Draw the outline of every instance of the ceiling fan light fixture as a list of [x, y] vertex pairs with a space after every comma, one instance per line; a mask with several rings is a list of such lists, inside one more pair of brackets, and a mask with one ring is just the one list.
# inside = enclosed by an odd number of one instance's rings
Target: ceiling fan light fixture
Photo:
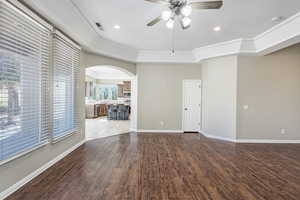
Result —
[[221, 27], [219, 26], [217, 26], [212, 29], [216, 32], [217, 32], [221, 31]]
[[191, 23], [192, 20], [188, 17], [184, 17], [183, 19], [182, 17], [182, 23], [183, 27], [188, 27]]
[[167, 28], [172, 29], [173, 29], [174, 25], [174, 19], [171, 18], [167, 21], [166, 26]]
[[166, 21], [167, 21], [171, 18], [172, 14], [173, 13], [169, 10], [166, 10], [162, 12], [162, 19]]
[[192, 7], [190, 5], [186, 5], [182, 7], [180, 11], [183, 16], [187, 17], [191, 15], [192, 11]]

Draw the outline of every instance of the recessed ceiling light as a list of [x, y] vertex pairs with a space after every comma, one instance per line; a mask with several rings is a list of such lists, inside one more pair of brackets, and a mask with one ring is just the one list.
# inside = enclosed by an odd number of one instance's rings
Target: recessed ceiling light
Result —
[[120, 26], [118, 25], [114, 25], [115, 30], [116, 29], [120, 29]]
[[216, 26], [216, 28], [215, 26], [213, 30], [216, 32], [220, 31], [221, 29], [221, 27], [220, 26]]

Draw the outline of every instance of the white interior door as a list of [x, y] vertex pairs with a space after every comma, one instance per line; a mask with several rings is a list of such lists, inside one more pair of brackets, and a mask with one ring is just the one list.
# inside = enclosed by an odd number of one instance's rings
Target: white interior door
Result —
[[201, 80], [184, 80], [183, 83], [183, 131], [188, 132], [197, 132], [200, 130], [201, 114]]

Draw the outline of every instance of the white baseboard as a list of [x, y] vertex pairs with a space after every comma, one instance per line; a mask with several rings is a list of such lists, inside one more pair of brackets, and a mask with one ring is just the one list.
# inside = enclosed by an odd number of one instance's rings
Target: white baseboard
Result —
[[56, 163], [65, 157], [80, 146], [85, 143], [85, 140], [83, 140], [66, 151], [56, 157], [50, 161], [33, 172], [7, 189], [0, 193], [0, 200], [2, 200], [4, 199], [15, 192], [20, 188], [33, 179], [38, 176]]
[[236, 142], [236, 139], [228, 138], [225, 137], [212, 135], [205, 132], [201, 130], [201, 131], [198, 132], [200, 133], [206, 137], [209, 138], [221, 140], [226, 141], [232, 142]]
[[237, 143], [265, 143], [282, 144], [299, 144], [300, 142], [300, 140], [280, 140], [262, 139], [234, 139], [218, 136], [212, 135], [207, 133], [203, 131], [199, 131], [201, 134], [208, 138], [216, 139], [225, 141]]
[[130, 132], [137, 132], [137, 129], [133, 128], [130, 128]]
[[300, 144], [300, 140], [278, 140], [262, 139], [237, 139], [237, 143], [266, 143], [281, 144]]
[[183, 133], [183, 130], [148, 130], [140, 129], [136, 131], [139, 133]]

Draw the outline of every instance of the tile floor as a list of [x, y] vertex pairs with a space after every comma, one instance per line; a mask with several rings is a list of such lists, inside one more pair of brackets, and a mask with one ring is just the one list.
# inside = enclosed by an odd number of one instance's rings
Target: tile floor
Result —
[[120, 134], [127, 133], [129, 132], [130, 128], [130, 120], [123, 121], [121, 120], [116, 121], [112, 120], [107, 120], [107, 118], [105, 117], [99, 117], [101, 118], [91, 119], [86, 119], [86, 138], [87, 140], [91, 140], [99, 138], [107, 137]]

